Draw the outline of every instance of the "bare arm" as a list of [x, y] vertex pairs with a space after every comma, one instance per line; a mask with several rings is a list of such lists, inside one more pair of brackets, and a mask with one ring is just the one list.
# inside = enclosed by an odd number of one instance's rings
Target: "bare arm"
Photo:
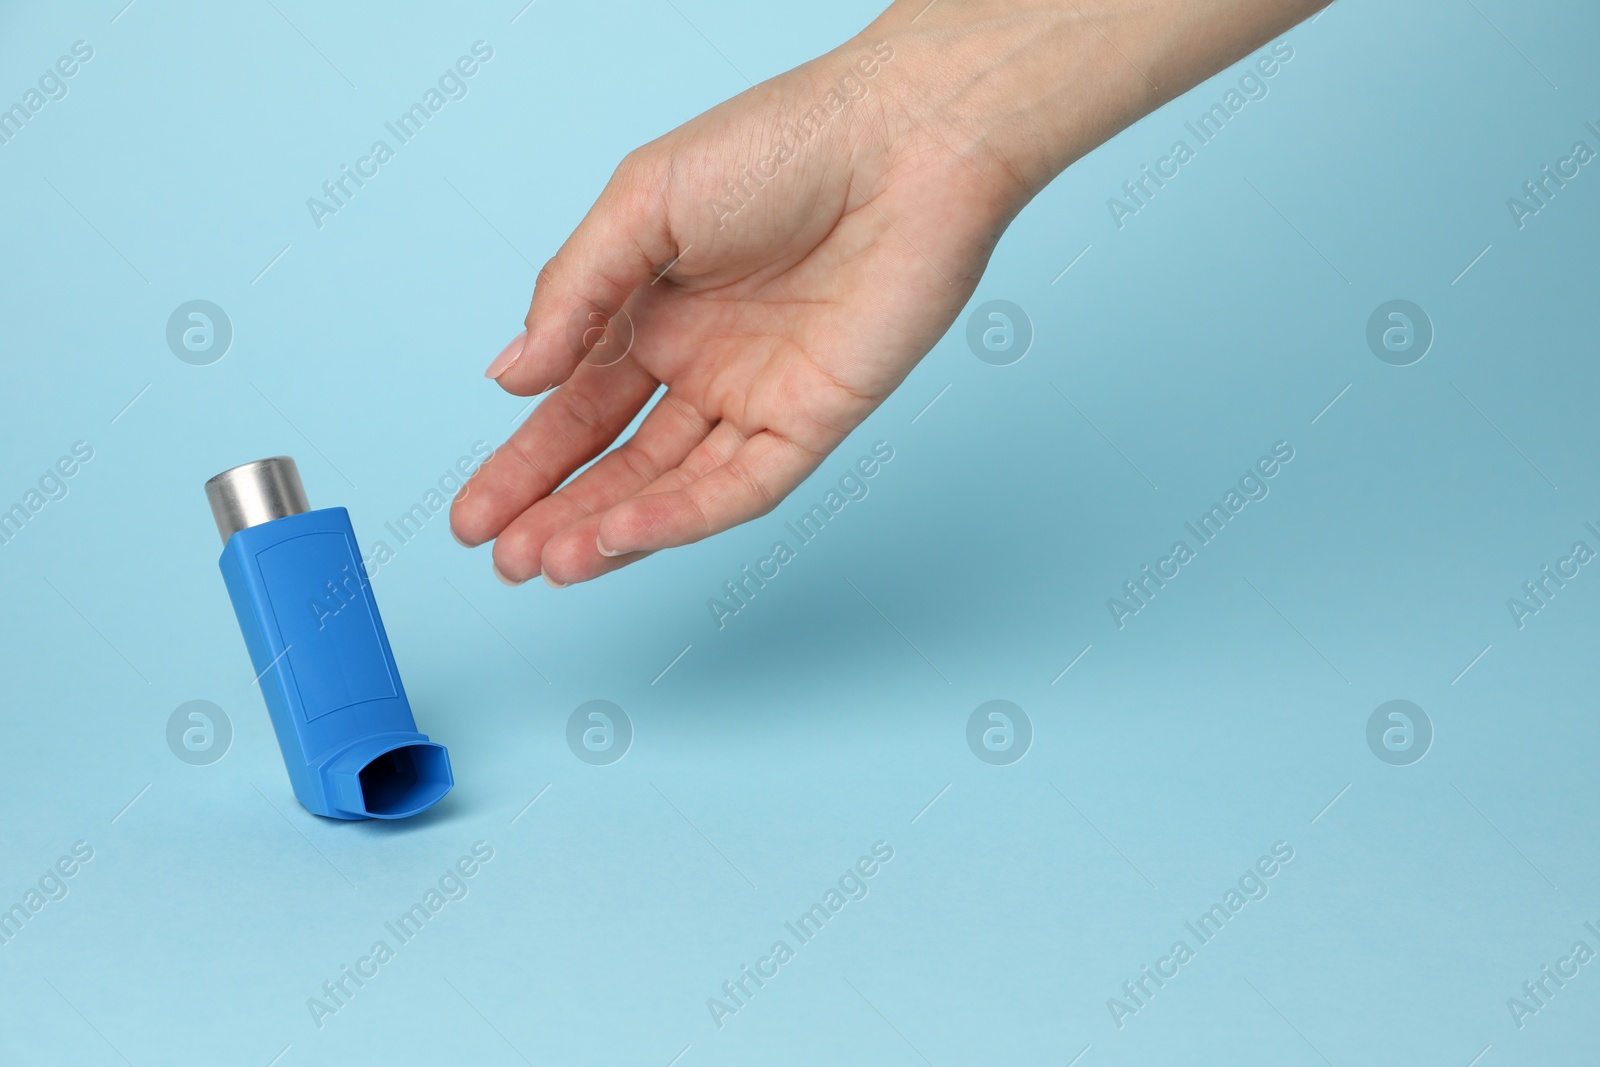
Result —
[[[451, 529], [469, 546], [493, 540], [495, 573], [512, 585], [541, 574], [554, 586], [591, 579], [661, 549], [687, 544], [769, 512], [887, 397], [947, 329], [972, 293], [1001, 234], [1024, 205], [1065, 167], [1137, 119], [1263, 44], [1324, 5], [1273, 0], [898, 0], [863, 32], [822, 57], [752, 88], [628, 155], [578, 228], [539, 274], [525, 327], [488, 369], [503, 389], [523, 397], [555, 389], [473, 477], [452, 506]], [[617, 438], [664, 384], [666, 392], [630, 438]]]

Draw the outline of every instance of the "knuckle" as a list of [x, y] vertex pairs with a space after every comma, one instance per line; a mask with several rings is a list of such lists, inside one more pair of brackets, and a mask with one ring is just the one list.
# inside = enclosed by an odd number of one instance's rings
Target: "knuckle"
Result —
[[581, 391], [574, 389], [562, 390], [564, 412], [574, 421], [586, 430], [592, 432], [597, 431], [604, 420], [604, 414], [593, 399]]
[[703, 503], [698, 496], [690, 495], [688, 505], [694, 519], [694, 527], [698, 532], [698, 537], [704, 537], [717, 532], [717, 527], [713, 522]]
[[[548, 294], [555, 285], [562, 268], [559, 253], [547, 260], [537, 273], [534, 288], [534, 294], [536, 298], [542, 293]], [[531, 308], [525, 324], [529, 324], [534, 317]]]
[[613, 172], [612, 183], [621, 187], [630, 186], [643, 179], [651, 167], [651, 155], [647, 146], [642, 146], [632, 150], [622, 157]]
[[637, 484], [646, 484], [653, 479], [653, 472], [657, 467], [657, 463], [645, 451], [644, 447], [630, 442], [616, 450], [617, 462], [626, 468]]
[[544, 479], [547, 475], [534, 454], [530, 452], [527, 445], [516, 437], [512, 437], [497, 451], [491, 461], [503, 454], [512, 458], [523, 468], [524, 472], [535, 480]]
[[733, 474], [738, 478], [746, 493], [760, 508], [758, 514], [764, 515], [771, 511], [777, 502], [773, 491], [743, 462], [733, 461], [728, 464]]
[[572, 486], [557, 491], [547, 499], [548, 504], [554, 509], [553, 514], [568, 522], [579, 521], [593, 515], [594, 507], [581, 491], [574, 491]]

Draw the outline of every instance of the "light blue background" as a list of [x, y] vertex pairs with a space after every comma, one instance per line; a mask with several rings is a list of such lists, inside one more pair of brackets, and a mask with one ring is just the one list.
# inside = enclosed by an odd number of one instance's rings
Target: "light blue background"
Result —
[[[1505, 1002], [1600, 923], [1596, 699], [1600, 577], [1588, 568], [1519, 631], [1505, 602], [1600, 520], [1594, 304], [1600, 169], [1591, 165], [1520, 231], [1504, 202], [1600, 121], [1596, 9], [1578, 2], [1345, 0], [1287, 36], [1294, 60], [1121, 231], [1104, 204], [1238, 77], [1226, 73], [1117, 137], [1058, 179], [1006, 235], [974, 300], [1011, 299], [1033, 319], [1033, 350], [1008, 368], [974, 359], [960, 322], [893, 396], [778, 513], [582, 588], [504, 587], [434, 519], [374, 580], [420, 727], [450, 748], [459, 785], [432, 814], [398, 825], [323, 822], [295, 804], [215, 563], [219, 548], [200, 485], [223, 467], [274, 453], [297, 455], [315, 506], [346, 505], [365, 546], [479, 440], [498, 445], [524, 406], [479, 376], [520, 322], [533, 278], [625, 152], [745, 87], [834, 46], [876, 12], [846, 1], [760, 7], [712, 0], [348, 6], [111, 2], [0, 8], [0, 105], [10, 105], [77, 39], [95, 56], [1, 153], [0, 506], [10, 507], [79, 439], [95, 456], [0, 554], [5, 745], [0, 746], [0, 904], [9, 905], [79, 839], [95, 856], [0, 952], [0, 1060], [7, 1064], [732, 1063], [1535, 1064], [1592, 1059], [1600, 1031], [1600, 963], [1591, 963], [1519, 1031]], [[720, 632], [705, 604], [877, 440], [896, 456], [823, 535]], [[480, 38], [496, 51], [469, 87], [319, 232], [303, 203]], [[1280, 439], [1296, 458], [1145, 610], [1117, 630], [1105, 602]], [[894, 861], [720, 1031], [705, 1005], [879, 839]], [[1121, 1030], [1106, 1005], [1279, 840], [1297, 858]], [[305, 1005], [480, 839], [495, 858], [321, 1030]], [[1438, 332], [1425, 360], [1392, 368], [1365, 347], [1367, 315], [1392, 297], [1422, 304]], [[566, 748], [567, 715], [595, 697], [626, 708], [638, 735], [621, 763], [589, 767]], [[1423, 706], [1437, 735], [1421, 763], [1392, 768], [1366, 748], [1367, 716], [1395, 697]], [[196, 368], [166, 349], [168, 314], [196, 297], [225, 307], [237, 334], [224, 360]], [[1021, 762], [994, 768], [966, 748], [968, 714], [994, 697], [1025, 708], [1036, 736]], [[236, 733], [225, 759], [197, 769], [167, 750], [167, 717], [192, 698], [222, 705]]]

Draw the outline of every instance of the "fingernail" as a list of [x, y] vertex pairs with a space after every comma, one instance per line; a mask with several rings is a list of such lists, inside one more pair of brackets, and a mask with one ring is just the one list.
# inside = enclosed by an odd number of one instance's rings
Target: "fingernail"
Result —
[[508, 578], [495, 564], [491, 564], [492, 570], [495, 577], [502, 583], [507, 586], [512, 587], [520, 586], [524, 582]]
[[596, 542], [597, 551], [603, 556], [610, 557], [616, 557], [625, 553], [620, 550], [613, 550], [606, 547], [598, 536]]
[[559, 589], [566, 588], [570, 583], [559, 582], [551, 578], [547, 573], [542, 575], [546, 583], [553, 589]]
[[486, 369], [485, 376], [491, 379], [496, 379], [514, 364], [522, 355], [527, 333], [525, 329], [520, 333], [500, 352]]

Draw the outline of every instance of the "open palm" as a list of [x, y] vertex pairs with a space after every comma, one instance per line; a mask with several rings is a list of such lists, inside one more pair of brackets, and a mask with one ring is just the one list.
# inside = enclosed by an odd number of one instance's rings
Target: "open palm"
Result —
[[[526, 397], [559, 385], [473, 477], [452, 506], [451, 527], [465, 544], [495, 540], [494, 565], [501, 579], [515, 584], [542, 573], [553, 586], [590, 579], [658, 549], [687, 544], [766, 513], [790, 492], [895, 388], [941, 335], [969, 297], [1011, 210], [971, 154], [954, 149], [892, 92], [892, 51], [856, 43], [758, 86], [629, 155], [579, 227], [540, 274], [524, 331], [490, 370], [504, 389]], [[611, 447], [664, 383], [667, 389], [632, 436]], [[574, 471], [604, 452], [598, 462], [563, 486]]]

